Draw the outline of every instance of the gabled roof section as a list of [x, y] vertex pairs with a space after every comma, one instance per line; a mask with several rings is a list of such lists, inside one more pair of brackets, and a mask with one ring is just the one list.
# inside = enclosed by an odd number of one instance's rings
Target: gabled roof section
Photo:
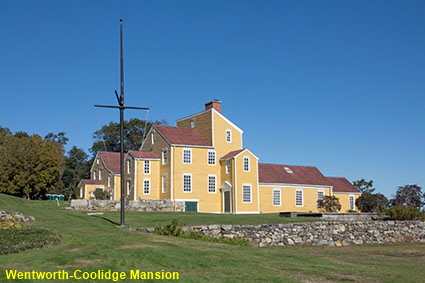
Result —
[[157, 131], [166, 139], [169, 144], [174, 145], [196, 146], [211, 147], [211, 143], [202, 136], [199, 132], [192, 128], [185, 128], [165, 126], [154, 126]]
[[98, 180], [84, 179], [83, 179], [79, 182], [84, 184], [87, 185], [103, 185], [102, 181]]
[[97, 153], [100, 158], [101, 158], [106, 169], [116, 175], [120, 175], [120, 153], [112, 152], [108, 152], [100, 151]]
[[259, 171], [259, 183], [280, 184], [290, 184], [319, 185], [330, 186], [330, 183], [327, 179], [316, 167], [310, 166], [300, 166], [286, 165], [270, 164], [258, 163]]
[[326, 177], [326, 178], [328, 181], [333, 187], [333, 192], [336, 193], [360, 193], [360, 191], [350, 182], [345, 178], [343, 177]]
[[249, 150], [245, 148], [246, 149], [243, 149], [232, 151], [228, 153], [219, 159], [222, 160], [226, 160], [237, 157], [240, 154], [245, 151], [246, 151], [250, 152], [258, 161], [258, 157], [250, 151]]
[[138, 151], [130, 150], [129, 153], [130, 154], [136, 159], [158, 159], [159, 161], [159, 157], [153, 152], [148, 152]]

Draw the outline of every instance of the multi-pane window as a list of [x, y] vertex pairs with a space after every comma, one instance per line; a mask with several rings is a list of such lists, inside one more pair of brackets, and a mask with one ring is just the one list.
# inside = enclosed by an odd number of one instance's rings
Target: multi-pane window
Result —
[[184, 174], [183, 177], [183, 191], [186, 192], [192, 192], [192, 175], [190, 174]]
[[245, 203], [250, 203], [252, 201], [251, 190], [251, 185], [245, 184], [244, 183], [242, 190], [242, 201]]
[[318, 192], [317, 190], [317, 199], [318, 201], [323, 200], [324, 200], [324, 191], [319, 190]]
[[192, 153], [191, 149], [183, 149], [183, 163], [186, 164], [191, 164], [192, 162], [192, 158], [191, 153]]
[[162, 152], [162, 163], [163, 165], [167, 164], [168, 158], [167, 153], [167, 149], [163, 149]]
[[349, 198], [349, 209], [351, 210], [355, 210], [355, 200], [354, 195], [350, 195]]
[[229, 174], [231, 170], [231, 160], [229, 159], [230, 160], [226, 160], [225, 171], [226, 169], [226, 174]]
[[216, 152], [213, 150], [209, 150], [208, 153], [208, 165], [215, 165], [216, 163]]
[[279, 189], [273, 189], [273, 205], [276, 206], [280, 206], [281, 204], [281, 190]]
[[144, 179], [143, 185], [144, 183], [143, 189], [143, 193], [146, 195], [150, 194], [150, 179]]
[[99, 169], [99, 180], [102, 180], [102, 169]]
[[107, 180], [108, 186], [109, 187], [111, 187], [111, 176], [108, 176], [108, 182]]
[[144, 160], [144, 174], [150, 174], [150, 161], [148, 160]]
[[208, 178], [208, 192], [211, 193], [215, 193], [216, 191], [216, 176], [214, 175], [209, 175]]
[[247, 156], [246, 155], [243, 159], [243, 167], [245, 172], [249, 172], [250, 170], [250, 158]]
[[130, 195], [131, 189], [131, 181], [129, 180], [127, 180], [127, 195]]
[[129, 159], [127, 159], [127, 173], [130, 174], [131, 172], [131, 160]]
[[167, 191], [167, 174], [163, 174], [161, 177], [161, 181], [162, 193], [166, 193]]
[[296, 197], [295, 200], [296, 206], [303, 206], [303, 190], [301, 189], [297, 189], [295, 193], [296, 193]]
[[232, 131], [228, 129], [227, 131], [226, 129], [226, 142], [231, 142], [232, 140]]

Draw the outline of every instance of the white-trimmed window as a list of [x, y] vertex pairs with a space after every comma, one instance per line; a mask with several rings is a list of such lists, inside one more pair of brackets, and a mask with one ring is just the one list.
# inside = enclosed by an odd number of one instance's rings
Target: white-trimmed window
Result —
[[190, 174], [183, 174], [183, 192], [187, 192], [188, 193], [192, 192], [192, 175]]
[[208, 161], [208, 165], [215, 165], [216, 163], [216, 151], [212, 150], [208, 150], [208, 154], [207, 157]]
[[190, 126], [191, 128], [195, 128], [195, 119], [191, 119], [190, 122]]
[[150, 193], [150, 179], [144, 179], [143, 184], [144, 184], [143, 187], [143, 191], [144, 195], [149, 195]]
[[99, 158], [97, 158], [96, 163], [97, 164], [99, 164], [100, 160], [99, 162]]
[[325, 194], [323, 190], [318, 190], [317, 193], [317, 199], [318, 201], [323, 200], [324, 200], [324, 198]]
[[252, 201], [252, 189], [250, 184], [243, 184], [242, 191], [242, 202], [247, 203], [251, 203]]
[[162, 163], [163, 165], [167, 164], [168, 160], [167, 151], [167, 149], [163, 149], [162, 152]]
[[107, 184], [108, 182], [108, 187], [111, 187], [111, 177], [112, 176], [108, 175], [108, 179]]
[[244, 172], [249, 172], [250, 170], [250, 160], [249, 156], [245, 156], [243, 159], [243, 166]]
[[296, 189], [295, 194], [295, 202], [296, 206], [303, 206], [303, 190], [301, 189]]
[[127, 159], [127, 173], [130, 174], [131, 172], [131, 160], [129, 159]]
[[144, 174], [145, 174], [149, 175], [150, 173], [150, 160], [144, 160]]
[[226, 169], [226, 174], [230, 174], [231, 170], [231, 161], [229, 158], [227, 161], [226, 159], [225, 171]]
[[93, 173], [93, 180], [96, 180], [97, 178], [97, 170], [94, 170]]
[[130, 195], [131, 189], [131, 180], [127, 180], [127, 195]]
[[155, 136], [153, 131], [151, 134], [151, 144], [153, 145], [155, 141]]
[[230, 142], [228, 143], [232, 142], [232, 131], [229, 129], [227, 129], [226, 132], [226, 142]]
[[184, 148], [183, 151], [183, 163], [186, 164], [191, 164], [192, 162], [192, 150], [187, 148]]
[[83, 198], [83, 190], [85, 189], [81, 188], [80, 189], [80, 198]]
[[351, 210], [355, 210], [355, 199], [354, 195], [349, 195], [349, 209]]
[[99, 180], [102, 180], [102, 170], [100, 167], [99, 172]]
[[273, 190], [273, 206], [281, 206], [281, 189], [276, 188], [274, 189]]
[[208, 192], [211, 193], [216, 193], [216, 175], [208, 175]]
[[167, 174], [163, 174], [161, 177], [161, 183], [162, 193], [166, 193], [167, 191]]

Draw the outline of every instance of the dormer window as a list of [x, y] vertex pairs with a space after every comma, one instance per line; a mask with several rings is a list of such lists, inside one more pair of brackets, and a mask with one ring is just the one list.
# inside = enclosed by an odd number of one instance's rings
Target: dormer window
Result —
[[195, 128], [195, 119], [191, 119], [190, 122], [190, 126], [191, 128]]
[[287, 171], [286, 172], [291, 174], [292, 173], [294, 172], [290, 169], [291, 168], [285, 167], [283, 168]]

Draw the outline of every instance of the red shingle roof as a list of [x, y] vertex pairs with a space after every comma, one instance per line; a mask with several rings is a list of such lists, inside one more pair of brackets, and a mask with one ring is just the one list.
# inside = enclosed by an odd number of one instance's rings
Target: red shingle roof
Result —
[[[258, 163], [259, 171], [259, 183], [275, 183], [294, 184], [317, 185], [329, 185], [329, 181], [327, 179], [316, 167], [308, 166], [279, 165], [277, 164], [268, 164]], [[289, 171], [293, 173], [289, 173]]]
[[333, 192], [339, 193], [338, 192], [344, 193], [347, 192], [357, 193], [361, 193], [360, 192], [357, 188], [353, 186], [353, 184], [349, 182], [346, 178], [340, 177], [326, 177], [326, 178], [328, 181], [333, 187]]
[[112, 152], [107, 152], [99, 151], [98, 154], [101, 159], [102, 159], [105, 166], [108, 169], [113, 173], [116, 174], [120, 174], [120, 153]]
[[98, 180], [85, 179], [81, 179], [83, 180], [79, 181], [86, 185], [103, 185], [102, 181]]
[[221, 160], [224, 160], [229, 159], [237, 155], [246, 149], [240, 149], [242, 150], [238, 150], [232, 151], [228, 153], [222, 157], [221, 156]]
[[192, 128], [184, 128], [165, 126], [154, 126], [171, 144], [178, 145], [186, 145], [207, 146], [211, 146], [211, 143], [202, 136], [199, 132]]
[[159, 158], [154, 152], [150, 152], [134, 151], [132, 150], [128, 152], [135, 158], [146, 159], [159, 159]]

